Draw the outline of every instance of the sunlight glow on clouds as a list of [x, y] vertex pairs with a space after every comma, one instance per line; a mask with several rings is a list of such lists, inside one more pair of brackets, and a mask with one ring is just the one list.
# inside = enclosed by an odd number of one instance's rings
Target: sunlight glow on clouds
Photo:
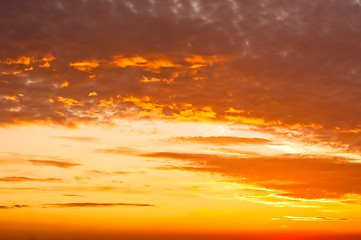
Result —
[[163, 232], [237, 233], [247, 231], [323, 231], [331, 229], [356, 233], [360, 224], [361, 120], [360, 100], [361, 78], [361, 11], [360, 2], [352, 0], [335, 1], [231, 0], [227, 1], [205, 0], [164, 1], [158, 0], [120, 0], [104, 1], [88, 0], [28, 1], [14, 0], [1, 3], [0, 12], [0, 212], [0, 220], [5, 226], [17, 224], [24, 230], [35, 224], [38, 233], [41, 224], [70, 224], [100, 228], [143, 230]]

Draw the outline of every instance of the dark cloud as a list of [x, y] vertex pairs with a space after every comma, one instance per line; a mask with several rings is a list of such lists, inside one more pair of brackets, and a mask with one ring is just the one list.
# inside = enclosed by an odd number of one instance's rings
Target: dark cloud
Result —
[[268, 157], [229, 157], [220, 155], [202, 154], [197, 154], [170, 152], [156, 152], [141, 155], [147, 157], [179, 160], [186, 164], [178, 166], [166, 166], [160, 169], [171, 170], [179, 170], [201, 172], [208, 172], [222, 175], [226, 177], [232, 177], [235, 181], [283, 191], [285, 196], [314, 199], [315, 198], [341, 198], [348, 194], [361, 194], [361, 188], [358, 183], [361, 179], [360, 173], [361, 169], [361, 164], [352, 162], [347, 159], [335, 157], [309, 156], [295, 155], [287, 155]]
[[32, 178], [20, 176], [10, 176], [6, 177], [2, 177], [1, 176], [0, 181], [5, 182], [39, 182], [58, 182], [62, 180], [63, 179], [55, 178]]
[[4, 205], [0, 206], [0, 210], [3, 209], [10, 209], [25, 208], [30, 207], [30, 205], [20, 205], [17, 204], [13, 205]]
[[69, 162], [62, 161], [46, 160], [27, 160], [30, 162], [34, 165], [41, 166], [52, 166], [62, 168], [69, 168], [77, 166], [80, 166], [80, 164], [73, 163]]
[[157, 1], [143, 0], [132, 2], [120, 1], [72, 0], [52, 1], [38, 0], [34, 2], [16, 0], [3, 2], [0, 12], [0, 53], [0, 124], [20, 124], [24, 122], [55, 123], [72, 126], [80, 121], [108, 122], [118, 117], [153, 117], [187, 119], [209, 119], [263, 125], [309, 128], [317, 132], [323, 129], [322, 135], [329, 141], [341, 141], [356, 149], [360, 148], [360, 131], [349, 134], [351, 130], [360, 130], [361, 112], [360, 108], [361, 46], [359, 42], [361, 31], [361, 8], [357, 1], [349, 0], [340, 1], [316, 0], [311, 2], [278, 0], [270, 1], [259, 0], [217, 1]]
[[56, 207], [63, 208], [82, 207], [113, 207], [124, 206], [143, 207], [152, 207], [156, 206], [151, 204], [135, 203], [55, 203], [53, 204], [43, 204], [44, 207]]

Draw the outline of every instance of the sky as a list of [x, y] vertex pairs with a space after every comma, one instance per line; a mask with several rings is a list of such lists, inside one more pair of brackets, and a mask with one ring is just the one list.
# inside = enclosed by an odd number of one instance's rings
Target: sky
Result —
[[0, 231], [8, 240], [97, 239], [206, 239], [359, 239], [361, 219], [361, 0], [355, 0], [52, 0], [0, 0]]

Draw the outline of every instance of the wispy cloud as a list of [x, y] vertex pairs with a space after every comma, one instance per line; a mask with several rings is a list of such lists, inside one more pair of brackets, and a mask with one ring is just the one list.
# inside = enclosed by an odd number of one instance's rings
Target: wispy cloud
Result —
[[[170, 169], [187, 171], [216, 173], [228, 177], [234, 178], [234, 181], [256, 185], [266, 188], [282, 191], [282, 195], [286, 196], [313, 199], [318, 198], [341, 198], [348, 194], [361, 194], [361, 187], [358, 183], [361, 179], [361, 164], [352, 162], [348, 159], [336, 157], [313, 156], [293, 155], [286, 155], [267, 157], [244, 157], [204, 154], [196, 154], [177, 152], [155, 152], [140, 155], [144, 157], [148, 157], [179, 160], [180, 166], [166, 166], [162, 169], [170, 170]], [[337, 179], [337, 181], [332, 181], [329, 179]]]
[[72, 197], [84, 197], [84, 195], [72, 194], [63, 194], [63, 196]]
[[119, 147], [106, 149], [98, 149], [94, 152], [98, 153], [111, 154], [129, 155], [135, 155], [140, 153], [140, 151], [136, 149], [129, 147], [124, 147], [123, 146]]
[[[157, 206], [152, 204], [138, 203], [108, 203], [88, 202], [74, 202], [70, 203], [54, 203], [44, 204], [38, 205], [45, 208], [47, 207], [56, 208], [74, 208], [81, 207], [79, 208], [85, 207], [89, 208], [90, 207], [142, 207], [153, 207]], [[14, 204], [12, 205], [0, 205], [0, 210], [3, 209], [11, 209], [24, 208], [33, 207], [37, 205], [24, 205]], [[66, 195], [69, 196], [82, 196], [80, 195]]]
[[95, 142], [99, 140], [98, 138], [94, 137], [77, 136], [54, 136], [54, 138], [62, 139], [66, 140], [70, 140], [84, 142]]
[[21, 205], [15, 204], [13, 205], [0, 205], [0, 210], [3, 209], [10, 209], [25, 208], [30, 207], [30, 205]]
[[340, 218], [330, 217], [316, 216], [318, 217], [310, 216], [284, 216], [284, 218], [289, 220], [296, 221], [315, 221], [315, 222], [319, 221], [323, 222], [336, 221], [348, 221], [351, 219], [345, 218]]
[[118, 206], [127, 207], [127, 206], [134, 207], [152, 207], [156, 206], [152, 204], [134, 203], [102, 203], [86, 202], [83, 202], [79, 203], [58, 203], [48, 204], [44, 204], [41, 206], [48, 207], [55, 207], [64, 208], [83, 207], [120, 207]]
[[9, 176], [7, 177], [2, 177], [1, 176], [0, 181], [5, 182], [57, 182], [62, 181], [62, 179], [56, 178], [34, 178], [19, 176]]
[[111, 171], [95, 170], [91, 170], [87, 171], [87, 173], [101, 175], [123, 175], [132, 173], [133, 172], [121, 171], [117, 171], [111, 172]]
[[50, 166], [62, 168], [72, 168], [70, 167], [80, 166], [80, 164], [73, 163], [64, 161], [44, 160], [38, 160], [32, 159], [34, 160], [27, 160], [34, 165], [41, 166]]
[[199, 136], [195, 136], [197, 137], [175, 137], [170, 139], [170, 141], [183, 142], [190, 142], [206, 144], [220, 145], [224, 145], [245, 144], [267, 144], [271, 143], [271, 141], [267, 139], [263, 138], [245, 138], [241, 137], [223, 136], [209, 136], [205, 137]]

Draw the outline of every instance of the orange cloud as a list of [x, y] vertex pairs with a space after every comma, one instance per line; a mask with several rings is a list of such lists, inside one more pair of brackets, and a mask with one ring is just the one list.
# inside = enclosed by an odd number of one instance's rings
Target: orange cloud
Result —
[[64, 88], [69, 86], [71, 84], [67, 81], [64, 81], [60, 86], [60, 88]]
[[25, 208], [30, 207], [30, 205], [23, 205], [15, 204], [13, 205], [9, 205], [3, 206], [5, 205], [0, 206], [0, 209], [10, 209]]
[[17, 102], [18, 102], [18, 96], [10, 96], [6, 95], [2, 97], [6, 100]]
[[206, 144], [221, 145], [246, 144], [269, 144], [271, 141], [267, 139], [261, 138], [244, 138], [240, 137], [222, 136], [213, 136], [203, 137], [199, 136], [197, 137], [177, 137], [169, 139], [172, 141], [189, 142], [190, 142]]
[[101, 99], [99, 102], [98, 106], [101, 107], [106, 108], [110, 108], [114, 106], [115, 102], [113, 98], [112, 97], [108, 99]]
[[58, 182], [62, 180], [58, 178], [33, 178], [18, 176], [11, 176], [9, 177], [2, 177], [1, 176], [0, 181], [5, 182]]
[[114, 56], [114, 60], [112, 63], [119, 67], [123, 68], [126, 67], [144, 67], [147, 65], [148, 61], [148, 60], [143, 57], [137, 56], [132, 57]]
[[122, 68], [131, 67], [139, 67], [147, 69], [153, 71], [162, 68], [176, 67], [180, 65], [178, 65], [172, 62], [168, 59], [163, 57], [150, 57], [134, 56], [130, 57], [118, 56], [114, 56], [113, 60], [111, 63], [117, 66]]
[[78, 100], [70, 98], [65, 98], [60, 96], [58, 97], [57, 98], [58, 101], [63, 103], [68, 106], [76, 105], [80, 105], [80, 102]]
[[98, 140], [98, 138], [92, 137], [70, 136], [55, 136], [55, 138], [67, 140], [71, 140], [83, 142], [94, 142]]
[[7, 58], [3, 60], [0, 60], [0, 63], [10, 65], [29, 65], [33, 62], [33, 58], [25, 56], [21, 56], [23, 57], [20, 57], [16, 59]]
[[84, 61], [74, 62], [70, 63], [70, 67], [71, 66], [78, 70], [83, 71], [89, 71], [100, 66], [99, 62], [96, 60], [90, 60], [88, 61]]
[[61, 203], [47, 204], [43, 204], [44, 207], [56, 207], [63, 208], [82, 207], [120, 207], [118, 206], [127, 207], [152, 207], [156, 206], [151, 204], [135, 203], [101, 203], [85, 202], [87, 203], [79, 202], [75, 203]]
[[96, 153], [115, 154], [134, 155], [140, 154], [139, 153], [139, 151], [135, 149], [128, 147], [116, 147], [118, 148], [104, 149], [100, 149], [96, 150]]
[[41, 59], [41, 61], [44, 63], [39, 67], [48, 68], [51, 66], [51, 62], [55, 60], [56, 58], [52, 55], [50, 54], [46, 56]]
[[35, 165], [40, 166], [52, 166], [62, 168], [70, 168], [76, 166], [80, 166], [80, 164], [73, 163], [69, 162], [62, 161], [46, 160], [27, 160], [30, 162]]
[[195, 55], [187, 57], [186, 56], [185, 60], [189, 65], [190, 63], [190, 68], [195, 69], [204, 67], [210, 65], [211, 65], [226, 61], [224, 60], [226, 59], [222, 56], [214, 55], [210, 56]]
[[[226, 177], [231, 177], [236, 181], [275, 190], [282, 191], [282, 195], [292, 197], [309, 199], [322, 198], [341, 198], [349, 194], [361, 194], [361, 188], [358, 183], [361, 179], [359, 172], [361, 169], [361, 164], [352, 162], [342, 158], [334, 157], [291, 155], [268, 157], [245, 157], [227, 156], [207, 154], [196, 154], [172, 152], [156, 152], [152, 153], [142, 154], [139, 156], [179, 160], [188, 165], [174, 166], [168, 167], [168, 169], [177, 169], [187, 171], [193, 171], [217, 173]], [[330, 181], [330, 179], [337, 179], [337, 181]]]
[[216, 120], [216, 112], [214, 112], [212, 107], [211, 106], [207, 106], [199, 108], [195, 107], [192, 104], [188, 103], [180, 106], [179, 111], [178, 113], [173, 113], [173, 117], [174, 117], [179, 120], [186, 121], [207, 121]]

